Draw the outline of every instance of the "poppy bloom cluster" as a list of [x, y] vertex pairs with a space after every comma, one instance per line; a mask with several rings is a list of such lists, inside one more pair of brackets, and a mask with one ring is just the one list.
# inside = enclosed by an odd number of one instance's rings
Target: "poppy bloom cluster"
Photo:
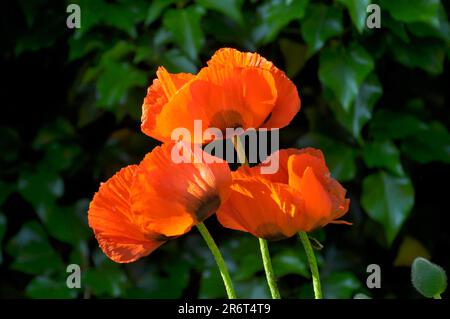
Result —
[[[185, 234], [194, 226], [216, 213], [219, 221], [224, 227], [247, 232], [264, 239], [280, 239], [290, 237], [300, 231], [310, 231], [330, 223], [343, 223], [339, 219], [348, 211], [349, 200], [345, 198], [345, 190], [330, 174], [321, 151], [311, 148], [278, 150], [266, 162], [252, 168], [243, 166], [231, 173], [227, 162], [215, 158], [199, 149], [195, 152], [180, 154], [190, 160], [175, 163], [172, 159], [174, 151], [178, 155], [188, 149], [170, 139], [173, 129], [181, 127], [193, 129], [194, 120], [201, 120], [206, 127], [215, 127], [223, 131], [228, 128], [281, 128], [287, 126], [300, 109], [300, 100], [296, 87], [284, 74], [269, 61], [255, 53], [245, 53], [229, 48], [218, 50], [204, 68], [197, 75], [185, 73], [171, 74], [161, 67], [157, 70], [157, 77], [149, 88], [143, 103], [141, 128], [144, 133], [163, 142], [162, 146], [156, 148], [145, 157], [140, 164], [125, 167], [100, 186], [89, 207], [88, 219], [101, 248], [108, 257], [117, 262], [131, 262], [149, 254], [167, 241]], [[261, 175], [259, 168], [277, 156], [280, 164], [277, 173]], [[211, 141], [202, 138], [189, 141], [196, 144], [204, 144]], [[192, 159], [200, 153], [202, 158]]]
[[[185, 128], [193, 133], [195, 120], [201, 120], [204, 127], [219, 128], [223, 133], [228, 128], [281, 128], [287, 126], [300, 109], [300, 99], [295, 85], [288, 79], [284, 73], [263, 57], [255, 53], [245, 53], [229, 48], [225, 48], [217, 51], [197, 75], [185, 73], [170, 74], [161, 66], [157, 72], [157, 77], [149, 88], [143, 104], [141, 129], [146, 134], [163, 142], [171, 140], [172, 132], [177, 128]], [[202, 137], [198, 137], [192, 140], [193, 144], [210, 142]]]

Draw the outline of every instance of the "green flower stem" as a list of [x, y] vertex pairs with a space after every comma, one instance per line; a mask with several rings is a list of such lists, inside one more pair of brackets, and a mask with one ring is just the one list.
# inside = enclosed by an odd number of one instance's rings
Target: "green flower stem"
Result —
[[[269, 252], [267, 242], [265, 239], [259, 238], [259, 241], [262, 258], [267, 280], [270, 291], [273, 299], [281, 299], [281, 297], [277, 286]], [[233, 144], [238, 156], [239, 161], [242, 166], [248, 166], [249, 163], [246, 157], [245, 151], [239, 137], [237, 135], [232, 138]]]
[[313, 286], [315, 297], [315, 299], [321, 299], [323, 298], [321, 289], [320, 278], [316, 259], [310, 242], [308, 236], [306, 232], [299, 232], [299, 237], [304, 247], [310, 267], [311, 272], [312, 276]]
[[433, 296], [433, 299], [441, 299], [443, 298], [439, 295], [441, 294], [436, 294], [438, 295]]
[[267, 242], [265, 239], [259, 238], [260, 248], [264, 267], [266, 275], [267, 280], [272, 297], [272, 299], [281, 299], [281, 298], [276, 282], [275, 275], [273, 270], [269, 252]]
[[227, 294], [229, 299], [236, 299], [236, 296], [229, 272], [222, 256], [214, 240], [206, 227], [203, 223], [197, 224], [197, 228], [208, 246], [210, 250], [213, 255], [218, 267], [224, 283]]

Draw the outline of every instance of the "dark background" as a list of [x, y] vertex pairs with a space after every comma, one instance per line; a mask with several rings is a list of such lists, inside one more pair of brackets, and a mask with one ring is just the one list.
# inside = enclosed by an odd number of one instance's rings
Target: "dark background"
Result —
[[[318, 254], [325, 298], [351, 298], [359, 291], [375, 298], [421, 298], [410, 284], [410, 264], [415, 256], [424, 256], [448, 270], [450, 241], [447, 224], [450, 147], [448, 100], [449, 90], [450, 25], [447, 17], [448, 3], [436, 1], [373, 1], [381, 5], [381, 29], [368, 29], [365, 25], [367, 0], [314, 1], [298, 0], [243, 1], [239, 0], [213, 1], [54, 1], [34, 0], [2, 4], [0, 58], [2, 81], [0, 93], [0, 296], [4, 298], [24, 297], [37, 298], [117, 297], [132, 298], [225, 297], [225, 292], [212, 258], [196, 230], [163, 246], [148, 257], [129, 265], [114, 264], [102, 254], [87, 224], [87, 207], [99, 184], [125, 165], [139, 162], [158, 142], [140, 132], [141, 103], [159, 65], [173, 72], [197, 72], [218, 48], [229, 46], [245, 51], [257, 51], [287, 73], [298, 87], [303, 107], [290, 125], [281, 130], [281, 147], [315, 146], [323, 149], [332, 174], [348, 189], [351, 205], [347, 218], [354, 226], [331, 225], [312, 234], [325, 246]], [[265, 281], [257, 240], [249, 235], [222, 229], [213, 216], [206, 223], [220, 247], [229, 266], [239, 298], [270, 297]], [[307, 263], [301, 245], [294, 238], [269, 244], [282, 296], [288, 298], [306, 298], [312, 295]], [[66, 289], [66, 266], [71, 263], [82, 265], [82, 289]], [[81, 10], [81, 29], [74, 31], [66, 27], [66, 5], [79, 2]], [[382, 287], [370, 290], [366, 286], [366, 266], [379, 263], [382, 271]]]

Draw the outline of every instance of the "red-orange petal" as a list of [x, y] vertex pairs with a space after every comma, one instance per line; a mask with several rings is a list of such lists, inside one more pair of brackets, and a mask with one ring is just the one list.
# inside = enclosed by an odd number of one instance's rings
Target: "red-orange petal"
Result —
[[168, 237], [181, 235], [189, 231], [191, 227], [202, 221], [215, 212], [228, 195], [231, 178], [231, 174], [227, 163], [216, 158], [217, 163], [209, 163], [204, 159], [210, 156], [198, 148], [193, 148], [193, 153], [182, 152], [181, 160], [185, 159], [187, 162], [175, 163], [172, 154], [179, 154], [183, 150], [188, 151], [191, 146], [184, 143], [169, 143], [156, 148], [144, 158], [137, 169], [135, 179], [131, 189], [131, 196], [132, 210], [141, 228], [150, 229]]
[[194, 121], [200, 119], [203, 131], [213, 126], [224, 133], [226, 128], [242, 127], [243, 129], [258, 127], [263, 123], [273, 109], [277, 95], [273, 78], [270, 72], [257, 69], [244, 69], [229, 67], [216, 67], [212, 66], [201, 70], [197, 77], [181, 88], [164, 106], [155, 117], [155, 130], [163, 140], [170, 140], [174, 129], [182, 128], [191, 134], [191, 142], [196, 143], [210, 142], [203, 139], [201, 130], [199, 135], [194, 135]]
[[89, 225], [94, 231], [97, 240], [104, 253], [112, 260], [119, 263], [125, 263], [134, 261], [149, 254], [165, 242], [165, 240], [156, 234], [149, 232], [145, 233], [135, 224], [135, 217], [132, 213], [130, 207], [130, 188], [137, 165], [131, 165], [122, 169], [107, 181], [101, 185], [99, 190], [95, 195], [89, 207], [88, 217]]
[[148, 88], [146, 97], [144, 99], [142, 108], [141, 127], [142, 132], [149, 136], [159, 140], [163, 140], [166, 138], [155, 128], [156, 124], [156, 118], [163, 108], [184, 85], [194, 78], [195, 75], [187, 73], [170, 74], [167, 70], [160, 66], [157, 71], [157, 78], [153, 80], [152, 85]]
[[230, 196], [223, 206], [218, 210], [217, 215], [219, 222], [225, 227], [250, 233], [257, 237], [274, 240], [290, 237], [302, 229], [302, 204], [299, 197], [286, 185], [278, 183], [272, 183], [264, 178], [253, 176], [245, 176], [245, 174], [237, 173], [233, 175], [233, 182]]
[[289, 185], [301, 194], [305, 207], [305, 214], [310, 221], [310, 225], [314, 228], [325, 225], [344, 215], [348, 211], [349, 205], [349, 200], [345, 198], [346, 191], [339, 183], [331, 177], [322, 153], [318, 150], [308, 148], [306, 152], [289, 156], [288, 161], [288, 169]]
[[300, 108], [301, 103], [296, 86], [292, 82], [285, 74], [285, 73], [276, 67], [273, 63], [256, 53], [246, 52], [241, 52], [232, 48], [222, 48], [214, 54], [208, 63], [208, 66], [218, 65], [223, 66], [234, 66], [242, 68], [254, 67], [269, 71], [273, 75], [277, 92], [277, 100], [268, 121], [262, 126], [268, 128], [281, 128], [287, 126], [298, 112]]

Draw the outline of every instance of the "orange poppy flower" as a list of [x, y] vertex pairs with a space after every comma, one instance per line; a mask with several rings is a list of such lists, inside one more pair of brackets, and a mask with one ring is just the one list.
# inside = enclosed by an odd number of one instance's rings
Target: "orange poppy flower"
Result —
[[[90, 226], [93, 230], [101, 248], [107, 256], [116, 262], [122, 263], [131, 262], [149, 254], [168, 240], [184, 234], [190, 230], [193, 226], [207, 218], [215, 212], [228, 196], [231, 182], [231, 173], [227, 163], [217, 158], [212, 162], [210, 155], [200, 150], [194, 153], [188, 154], [180, 143], [171, 143], [156, 148], [146, 156], [139, 165], [131, 165], [124, 168], [117, 173], [106, 182], [102, 183], [89, 206], [88, 218]], [[176, 152], [190, 162], [174, 163], [171, 156]]]
[[[300, 149], [293, 149], [281, 150], [272, 154], [264, 163], [254, 167], [241, 166], [237, 171], [232, 173], [233, 179], [230, 197], [217, 213], [218, 220], [224, 227], [249, 232], [257, 237], [275, 240], [290, 237], [300, 231], [309, 231], [324, 226], [329, 223], [348, 223], [339, 219], [349, 210], [349, 199], [345, 198], [346, 191], [338, 182], [331, 177], [321, 151], [312, 148]], [[276, 174], [260, 175], [260, 168], [276, 158], [278, 157], [280, 167]]]
[[[255, 53], [244, 53], [228, 47], [217, 51], [205, 67], [196, 75], [183, 73], [171, 74], [161, 67], [157, 70], [157, 77], [149, 88], [143, 104], [143, 109], [141, 129], [145, 134], [162, 141], [170, 140], [173, 130], [177, 128], [185, 128], [190, 132], [194, 132], [194, 120], [200, 120], [204, 129], [217, 128], [224, 132], [226, 128], [241, 128], [245, 130], [249, 128], [281, 128], [288, 125], [300, 108], [300, 99], [295, 85], [287, 78], [285, 74], [266, 59]], [[202, 136], [194, 136], [191, 142], [196, 143], [210, 142]]]

